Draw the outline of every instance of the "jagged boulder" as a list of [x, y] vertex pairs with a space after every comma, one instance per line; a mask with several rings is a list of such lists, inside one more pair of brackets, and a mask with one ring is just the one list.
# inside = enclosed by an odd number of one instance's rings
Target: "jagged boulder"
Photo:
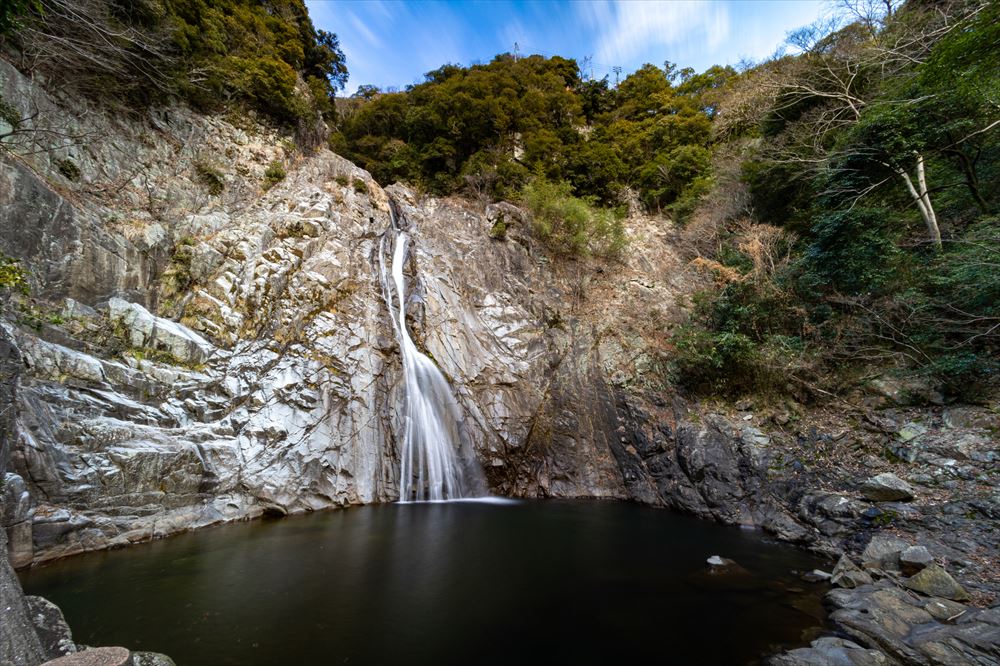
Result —
[[929, 596], [940, 597], [957, 601], [964, 601], [970, 598], [968, 594], [964, 589], [948, 572], [938, 565], [931, 563], [914, 575], [904, 581], [906, 587]]
[[908, 483], [894, 474], [888, 472], [877, 475], [866, 480], [861, 486], [861, 492], [866, 499], [876, 502], [907, 501], [914, 499], [914, 490]]
[[911, 545], [905, 541], [895, 537], [876, 535], [871, 540], [862, 553], [861, 558], [863, 566], [868, 569], [879, 569], [895, 571], [900, 571], [899, 558], [900, 553]]
[[847, 588], [851, 589], [865, 585], [869, 585], [873, 583], [871, 575], [864, 571], [855, 564], [848, 555], [843, 553], [833, 569], [831, 580], [831, 584], [837, 587]]
[[934, 561], [932, 556], [926, 547], [918, 545], [908, 547], [901, 552], [899, 558], [901, 569], [905, 576], [912, 576], [925, 568]]

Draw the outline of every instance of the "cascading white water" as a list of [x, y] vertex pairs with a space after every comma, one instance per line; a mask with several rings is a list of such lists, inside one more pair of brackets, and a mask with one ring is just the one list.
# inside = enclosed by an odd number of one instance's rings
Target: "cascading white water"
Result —
[[[461, 411], [446, 379], [430, 358], [419, 351], [410, 336], [406, 326], [406, 293], [403, 272], [409, 238], [408, 234], [398, 229], [394, 213], [391, 228], [383, 235], [379, 254], [382, 288], [401, 352], [406, 398], [400, 480], [400, 501], [438, 501], [464, 498], [475, 492], [475, 479], [469, 479], [467, 467], [460, 458], [461, 438], [459, 428]], [[392, 245], [391, 283], [385, 261], [390, 240]]]

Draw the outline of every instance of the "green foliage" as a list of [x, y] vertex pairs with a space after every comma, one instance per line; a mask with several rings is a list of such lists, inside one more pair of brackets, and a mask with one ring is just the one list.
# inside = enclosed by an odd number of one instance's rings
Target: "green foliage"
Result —
[[42, 8], [41, 0], [4, 0], [0, 5], [0, 38], [6, 37], [14, 34], [21, 28], [21, 18], [30, 11], [40, 12]]
[[763, 223], [784, 227], [796, 231], [801, 231], [804, 226], [808, 227], [815, 195], [812, 179], [798, 165], [754, 157], [742, 163], [742, 178], [747, 187], [757, 219]]
[[606, 81], [584, 81], [574, 60], [536, 56], [515, 59], [505, 53], [487, 64], [465, 68], [450, 64], [427, 74], [425, 82], [398, 93], [384, 93], [369, 87], [359, 91], [344, 114], [339, 133], [331, 138], [331, 147], [364, 166], [380, 182], [407, 181], [439, 194], [465, 189], [478, 197], [499, 198], [515, 196], [534, 173], [552, 181], [568, 181], [575, 196], [593, 199], [607, 206], [618, 205], [625, 187], [641, 190], [644, 202], [656, 209], [673, 203], [696, 179], [708, 176], [712, 106], [705, 97], [733, 70], [718, 68], [695, 83], [692, 76], [675, 89], [673, 67], [661, 69], [648, 64], [624, 80], [616, 91]]
[[569, 184], [564, 182], [554, 183], [541, 178], [534, 178], [522, 191], [523, 204], [533, 213], [533, 233], [555, 252], [571, 256], [585, 256], [591, 253], [606, 257], [616, 256], [626, 247], [627, 241], [621, 216], [612, 211], [598, 208], [589, 201], [573, 196]]
[[191, 270], [194, 257], [195, 240], [190, 237], [183, 237], [177, 243], [173, 250], [170, 263], [162, 276], [162, 289], [163, 295], [168, 297], [183, 293], [189, 290], [194, 283], [194, 279]]
[[223, 192], [225, 188], [225, 182], [223, 173], [219, 168], [210, 162], [205, 160], [197, 160], [194, 165], [196, 175], [200, 183], [206, 188], [210, 195], [217, 196]]
[[748, 336], [740, 333], [711, 331], [688, 325], [680, 327], [671, 338], [675, 348], [673, 366], [676, 382], [694, 394], [708, 394], [734, 396], [750, 392], [768, 392], [783, 384], [782, 374], [774, 358], [774, 350], [759, 344]]
[[81, 177], [81, 172], [78, 166], [69, 158], [55, 160], [55, 163], [58, 171], [69, 180], [76, 181]]
[[749, 392], [778, 393], [785, 389], [788, 374], [807, 365], [804, 338], [809, 328], [806, 313], [791, 293], [768, 279], [756, 281], [748, 279], [754, 262], [734, 248], [725, 258], [728, 264], [748, 276], [717, 288], [696, 293], [691, 319], [670, 336], [676, 352], [672, 365], [675, 378], [680, 385], [694, 393], [733, 396]]
[[823, 289], [852, 293], [859, 293], [880, 287], [892, 276], [898, 264], [895, 260], [899, 253], [890, 213], [886, 209], [856, 208], [852, 210], [836, 210], [820, 213], [814, 218], [810, 242], [804, 249], [802, 264], [805, 282]]
[[268, 190], [276, 184], [284, 180], [286, 176], [286, 172], [282, 163], [280, 160], [273, 160], [264, 172], [264, 177], [263, 186], [265, 190]]
[[22, 265], [20, 260], [5, 255], [0, 252], [0, 289], [8, 294], [13, 293], [18, 293], [25, 296], [29, 293], [28, 273]]
[[365, 195], [369, 194], [369, 190], [367, 185], [365, 181], [361, 179], [357, 178], [352, 180], [352, 187], [354, 191], [360, 194]]
[[[181, 76], [179, 84], [183, 92], [195, 103], [206, 108], [217, 108], [233, 95], [281, 123], [294, 124], [314, 113], [332, 116], [332, 95], [346, 83], [347, 72], [336, 35], [315, 29], [301, 0], [261, 3], [248, 0], [223, 0], [219, 3], [200, 0], [164, 0], [173, 29], [173, 37], [182, 63], [181, 72], [196, 70], [207, 72], [207, 80], [195, 84]], [[297, 89], [297, 81], [300, 77], [306, 82], [308, 97]]]
[[10, 131], [15, 130], [19, 127], [22, 121], [21, 115], [17, 108], [7, 102], [0, 95], [0, 121], [10, 126]]
[[[692, 390], [760, 390], [770, 382], [751, 382], [748, 374], [776, 366], [793, 378], [825, 382], [829, 391], [886, 363], [900, 374], [922, 374], [950, 395], [972, 400], [1000, 386], [1000, 218], [996, 217], [1000, 194], [991, 184], [1000, 177], [1000, 5], [990, 3], [967, 15], [973, 5], [908, 3], [875, 31], [856, 23], [818, 39], [803, 54], [763, 64], [719, 91], [722, 111], [747, 115], [734, 121], [747, 128], [755, 117], [759, 133], [745, 131], [719, 153], [740, 155], [741, 184], [750, 203], [715, 228], [710, 259], [728, 270], [729, 285], [700, 294], [690, 320], [678, 335], [677, 377]], [[774, 225], [794, 234], [795, 242], [780, 253], [790, 257], [761, 274], [761, 254], [751, 256], [739, 215], [749, 215], [751, 223]], [[645, 196], [656, 196], [655, 177], [663, 173], [669, 153], [648, 164]], [[928, 242], [927, 203], [931, 201], [944, 243]], [[829, 74], [850, 71], [848, 100]], [[728, 187], [733, 196], [744, 196], [730, 179], [712, 187]], [[698, 167], [691, 184], [706, 176]], [[726, 194], [712, 193], [709, 201], [718, 202]], [[753, 90], [758, 77], [769, 83]], [[731, 366], [737, 378], [723, 376]]]
[[314, 28], [303, 0], [141, 0], [133, 2], [93, 0], [65, 1], [47, 8], [41, 0], [5, 0], [0, 5], [0, 38], [30, 22], [30, 29], [13, 34], [15, 47], [23, 53], [22, 63], [37, 62], [53, 80], [73, 91], [109, 101], [137, 106], [162, 103], [177, 95], [203, 110], [215, 112], [233, 106], [251, 109], [279, 124], [300, 129], [300, 139], [318, 117], [335, 118], [333, 98], [348, 78], [345, 60], [336, 35]]
[[504, 219], [502, 217], [494, 223], [489, 233], [490, 237], [497, 240], [505, 240], [507, 232], [507, 225]]

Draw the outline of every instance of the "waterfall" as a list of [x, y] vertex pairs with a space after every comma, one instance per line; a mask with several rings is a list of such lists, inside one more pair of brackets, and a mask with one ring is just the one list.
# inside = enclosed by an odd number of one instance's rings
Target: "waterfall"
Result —
[[[401, 351], [406, 402], [400, 476], [400, 501], [441, 501], [473, 496], [481, 491], [481, 472], [470, 451], [463, 460], [460, 427], [462, 412], [445, 377], [429, 357], [417, 349], [406, 327], [406, 290], [403, 272], [410, 236], [398, 227], [395, 211], [391, 211], [391, 227], [382, 236], [379, 254], [379, 263], [383, 293]], [[392, 253], [391, 274], [387, 270], [385, 258], [391, 246]]]

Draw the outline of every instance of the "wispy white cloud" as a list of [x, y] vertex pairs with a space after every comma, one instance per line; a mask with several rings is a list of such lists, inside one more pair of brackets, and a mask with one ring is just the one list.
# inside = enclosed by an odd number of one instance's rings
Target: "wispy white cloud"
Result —
[[367, 5], [371, 11], [376, 12], [384, 19], [391, 23], [395, 16], [394, 13], [387, 3], [382, 0], [368, 0]]
[[374, 47], [382, 47], [383, 43], [377, 34], [372, 30], [359, 18], [353, 12], [347, 11], [345, 14], [350, 24], [359, 35], [366, 41]]
[[676, 51], [687, 52], [699, 45], [707, 51], [716, 50], [730, 35], [730, 18], [727, 5], [703, 0], [617, 0], [603, 2], [583, 3], [579, 5], [583, 20], [597, 33], [595, 59], [608, 63], [627, 64], [656, 47], [663, 47]]
[[529, 43], [529, 33], [522, 22], [517, 19], [513, 19], [506, 24], [500, 34], [501, 43], [510, 45], [511, 49], [516, 42], [523, 50]]

